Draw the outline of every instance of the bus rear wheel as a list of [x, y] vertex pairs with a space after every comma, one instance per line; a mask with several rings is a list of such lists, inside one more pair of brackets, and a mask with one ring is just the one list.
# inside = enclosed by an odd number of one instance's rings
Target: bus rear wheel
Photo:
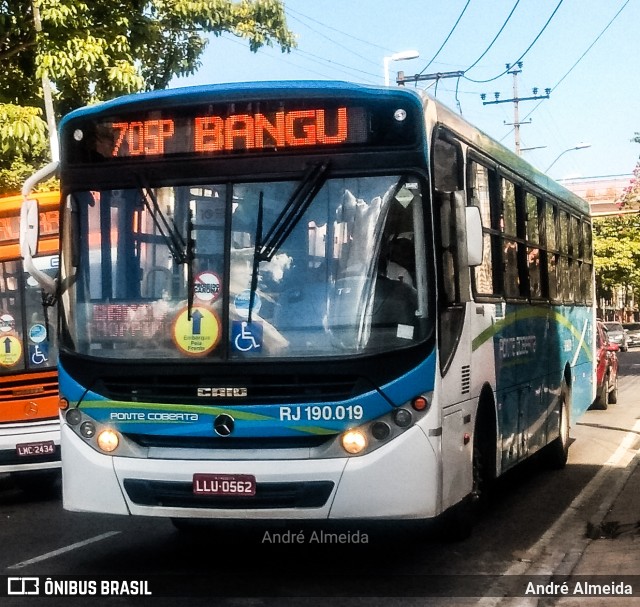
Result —
[[546, 466], [551, 469], [560, 469], [564, 468], [567, 462], [570, 443], [570, 410], [569, 406], [570, 400], [567, 388], [563, 388], [561, 395], [561, 401], [559, 409], [559, 434], [553, 441], [546, 446], [544, 455]]

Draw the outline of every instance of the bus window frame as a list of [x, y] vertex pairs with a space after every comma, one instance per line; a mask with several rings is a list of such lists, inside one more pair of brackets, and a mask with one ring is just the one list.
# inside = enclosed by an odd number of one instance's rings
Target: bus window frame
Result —
[[[488, 175], [491, 226], [483, 225], [483, 235], [491, 237], [492, 255], [492, 276], [494, 292], [489, 294], [478, 291], [475, 272], [471, 272], [471, 284], [473, 300], [479, 303], [521, 303], [561, 305], [571, 306], [576, 305], [589, 306], [593, 300], [592, 289], [586, 284], [593, 273], [593, 240], [583, 243], [581, 235], [576, 238], [571, 237], [571, 227], [567, 231], [567, 250], [563, 253], [560, 249], [560, 213], [566, 213], [569, 227], [574, 220], [582, 234], [592, 228], [589, 216], [571, 208], [523, 177], [514, 173], [473, 146], [469, 145], [466, 152], [466, 188], [468, 204], [473, 204], [472, 178], [473, 163], [483, 166]], [[518, 275], [521, 282], [520, 297], [507, 296], [504, 287], [504, 271], [500, 271], [505, 263], [503, 247], [505, 240], [512, 241], [518, 244]], [[502, 179], [507, 179], [515, 185], [516, 222], [516, 236], [508, 235], [501, 229]], [[540, 296], [532, 296], [527, 255], [529, 248], [539, 249], [540, 278], [541, 282]], [[537, 199], [538, 242], [529, 239], [527, 228], [527, 211], [526, 200], [527, 194]], [[565, 296], [563, 284], [568, 280], [570, 284], [572, 272], [580, 276], [578, 280], [573, 282], [573, 294]], [[555, 266], [556, 297], [551, 297], [550, 262]], [[563, 278], [560, 274], [563, 263], [561, 259], [566, 259], [567, 277]], [[569, 239], [579, 247], [577, 252], [569, 251]], [[548, 209], [553, 213], [553, 227], [548, 224]], [[549, 237], [552, 233], [555, 241], [549, 244]], [[577, 269], [572, 268], [577, 263]]]

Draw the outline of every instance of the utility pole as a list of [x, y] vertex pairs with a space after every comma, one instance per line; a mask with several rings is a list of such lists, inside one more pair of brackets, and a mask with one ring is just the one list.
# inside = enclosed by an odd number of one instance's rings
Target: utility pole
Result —
[[521, 155], [520, 126], [524, 124], [530, 124], [531, 120], [524, 122], [520, 122], [519, 115], [519, 102], [524, 101], [543, 99], [548, 99], [551, 91], [550, 87], [545, 89], [545, 95], [538, 95], [538, 88], [533, 88], [533, 96], [527, 97], [518, 97], [518, 83], [517, 76], [521, 73], [523, 64], [522, 62], [518, 62], [515, 67], [506, 63], [507, 73], [513, 74], [513, 97], [510, 99], [499, 99], [501, 93], [497, 92], [494, 93], [495, 101], [485, 101], [486, 94], [480, 94], [484, 105], [503, 103], [514, 103], [514, 123], [504, 123], [514, 126], [515, 148], [516, 155]]
[[[413, 76], [405, 77], [403, 70], [397, 73], [396, 83], [400, 86], [404, 86], [406, 82], [415, 82], [429, 80], [436, 80], [436, 91], [440, 79], [451, 78], [460, 78], [464, 76], [464, 71], [459, 71], [441, 72], [425, 74], [417, 74]], [[458, 108], [461, 114], [463, 113], [458, 102]]]

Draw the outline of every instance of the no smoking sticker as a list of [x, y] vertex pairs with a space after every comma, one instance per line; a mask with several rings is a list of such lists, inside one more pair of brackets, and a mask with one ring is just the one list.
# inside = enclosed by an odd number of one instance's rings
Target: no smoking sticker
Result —
[[206, 302], [214, 302], [219, 298], [221, 290], [221, 285], [219, 277], [214, 272], [206, 271], [196, 275], [194, 282], [194, 295], [198, 300]]
[[205, 355], [215, 348], [221, 336], [221, 324], [215, 313], [201, 306], [194, 306], [191, 311], [191, 318], [186, 307], [177, 317], [173, 326], [173, 339], [178, 349], [189, 355], [196, 356]]

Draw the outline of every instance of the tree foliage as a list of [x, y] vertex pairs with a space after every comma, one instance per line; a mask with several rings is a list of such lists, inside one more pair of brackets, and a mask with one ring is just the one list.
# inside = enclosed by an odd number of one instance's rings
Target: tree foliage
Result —
[[633, 213], [609, 217], [594, 218], [593, 224], [594, 236], [594, 256], [596, 276], [596, 282], [601, 296], [612, 293], [617, 287], [622, 287], [636, 294], [636, 301], [640, 295], [640, 214]]
[[[627, 186], [620, 197], [616, 202], [619, 208], [626, 210], [635, 209], [640, 209], [640, 159], [639, 159], [634, 169], [633, 174]], [[640, 133], [635, 133], [634, 139], [630, 140], [640, 144]]]
[[[123, 94], [166, 87], [173, 77], [191, 75], [201, 66], [200, 60], [210, 35], [219, 36], [226, 32], [247, 40], [250, 50], [255, 52], [264, 45], [278, 45], [284, 53], [295, 45], [294, 37], [287, 27], [282, 0], [0, 0], [0, 133], [0, 171], [8, 171], [13, 164], [41, 164], [47, 153], [46, 126], [42, 114], [41, 77], [46, 72], [53, 85], [55, 106], [58, 117], [77, 107]], [[35, 18], [39, 13], [41, 29], [37, 31]], [[7, 189], [5, 182], [0, 179], [0, 188]]]
[[[599, 298], [611, 299], [616, 291], [621, 290], [628, 295], [632, 294], [635, 301], [640, 301], [640, 161], [638, 161], [628, 185], [616, 202], [621, 211], [620, 215], [596, 218], [593, 222], [595, 267], [597, 294]], [[640, 143], [640, 133], [636, 133], [632, 141]]]

